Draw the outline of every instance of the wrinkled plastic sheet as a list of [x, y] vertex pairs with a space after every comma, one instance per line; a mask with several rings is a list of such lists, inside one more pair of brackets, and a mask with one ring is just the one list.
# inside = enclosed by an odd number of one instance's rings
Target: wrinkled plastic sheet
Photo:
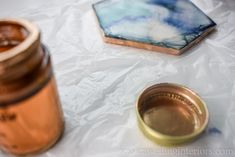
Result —
[[[182, 157], [211, 156], [234, 156], [235, 152], [235, 72], [235, 0], [192, 0], [195, 4], [212, 18], [218, 25], [217, 30], [196, 46], [181, 56], [174, 56], [137, 49], [107, 44], [103, 42], [90, 5], [97, 1], [79, 0], [23, 0], [19, 1], [11, 0], [0, 0], [0, 17], [21, 17], [29, 19], [38, 24], [42, 32], [42, 42], [48, 46], [53, 58], [54, 67], [65, 118], [66, 127], [63, 137], [54, 147], [43, 153], [36, 155], [42, 157], [146, 157], [163, 157], [178, 156]], [[143, 89], [153, 84], [162, 82], [171, 82], [185, 85], [196, 91], [208, 105], [210, 116], [209, 126], [201, 137], [194, 142], [183, 146], [167, 148], [159, 146], [146, 139], [137, 126], [135, 110], [135, 101]], [[6, 154], [0, 153], [0, 157], [6, 157]]]

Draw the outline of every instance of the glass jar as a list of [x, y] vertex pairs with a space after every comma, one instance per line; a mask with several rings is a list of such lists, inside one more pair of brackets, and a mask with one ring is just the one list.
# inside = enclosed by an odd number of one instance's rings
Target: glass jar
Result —
[[4, 19], [0, 21], [0, 146], [2, 150], [18, 155], [22, 155], [34, 153], [46, 150], [54, 144], [62, 134], [64, 125], [63, 115], [57, 91], [49, 54], [47, 50], [40, 42], [40, 33], [38, 29], [34, 24], [22, 19]]

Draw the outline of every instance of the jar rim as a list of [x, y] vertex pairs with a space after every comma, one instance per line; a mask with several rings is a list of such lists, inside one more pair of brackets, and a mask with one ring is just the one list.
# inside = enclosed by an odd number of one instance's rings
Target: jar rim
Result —
[[19, 44], [10, 49], [0, 53], [0, 62], [3, 62], [8, 60], [24, 52], [34, 43], [38, 41], [40, 34], [38, 27], [34, 24], [30, 22], [29, 21], [24, 19], [19, 19], [7, 18], [5, 19], [0, 19], [0, 24], [2, 23], [12, 25], [18, 25], [24, 28], [29, 33], [25, 39]]
[[27, 20], [23, 19], [19, 19], [8, 18], [4, 19], [0, 19], [0, 24], [18, 25], [25, 29], [28, 33], [24, 40], [17, 45], [7, 50], [0, 53], [0, 73], [4, 73], [8, 68], [15, 65], [19, 63], [29, 56], [33, 53], [35, 49], [37, 49], [40, 44], [40, 32], [37, 26], [31, 22]]
[[21, 26], [26, 29], [29, 33], [27, 37], [18, 45], [17, 45], [14, 47], [1, 53], [0, 54], [0, 62], [2, 62], [11, 58], [23, 52], [27, 49], [37, 40], [38, 40], [39, 36], [39, 31], [38, 27], [34, 24], [28, 21], [29, 20], [21, 19], [16, 19], [8, 18], [6, 19], [0, 19], [0, 23], [4, 23], [6, 24], [13, 25], [15, 24]]

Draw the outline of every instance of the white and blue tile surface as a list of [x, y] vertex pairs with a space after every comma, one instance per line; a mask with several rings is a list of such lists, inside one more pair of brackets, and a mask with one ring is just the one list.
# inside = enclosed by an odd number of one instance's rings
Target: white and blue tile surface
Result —
[[214, 28], [216, 24], [206, 15], [189, 0], [105, 0], [92, 5], [98, 19], [100, 26], [104, 33], [105, 37], [108, 37], [117, 39], [126, 40], [144, 43], [157, 46], [174, 49], [179, 51], [187, 46], [192, 42], [199, 37], [210, 28]]

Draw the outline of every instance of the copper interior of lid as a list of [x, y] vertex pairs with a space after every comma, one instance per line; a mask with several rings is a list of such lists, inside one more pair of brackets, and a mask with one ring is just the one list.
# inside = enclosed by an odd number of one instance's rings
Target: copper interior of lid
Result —
[[0, 25], [0, 53], [1, 53], [10, 49], [18, 45], [26, 39], [29, 34], [29, 33], [25, 28], [20, 25], [11, 23], [3, 22], [1, 22]]
[[166, 85], [167, 86], [162, 86], [158, 87], [158, 86], [150, 88], [144, 91], [144, 92], [140, 97], [138, 104], [138, 109], [141, 117], [145, 124], [149, 126], [149, 127], [157, 132], [165, 135], [174, 136], [181, 136], [188, 135], [193, 133], [197, 130], [205, 123], [206, 117], [206, 111], [203, 104], [198, 96], [183, 88], [170, 86]]

